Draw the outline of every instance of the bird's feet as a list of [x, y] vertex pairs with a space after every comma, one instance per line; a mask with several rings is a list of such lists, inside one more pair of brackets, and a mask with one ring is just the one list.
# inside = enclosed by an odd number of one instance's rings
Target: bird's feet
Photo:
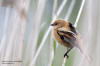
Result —
[[68, 58], [69, 58], [68, 54], [67, 53], [67, 51], [64, 55], [64, 59], [67, 55], [67, 59]]
[[64, 55], [64, 59], [66, 55], [68, 59], [69, 58], [68, 54], [72, 48], [68, 49], [68, 50]]

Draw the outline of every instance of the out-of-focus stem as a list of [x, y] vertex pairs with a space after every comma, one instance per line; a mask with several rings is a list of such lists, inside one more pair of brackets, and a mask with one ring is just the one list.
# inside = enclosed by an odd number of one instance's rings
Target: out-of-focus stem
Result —
[[[45, 34], [45, 36], [44, 36], [39, 48], [38, 49], [35, 56], [34, 57], [30, 66], [33, 66], [34, 65], [39, 54], [44, 44], [49, 33], [50, 33], [51, 28], [50, 26]], [[56, 15], [54, 16], [52, 21], [50, 22], [53, 23], [56, 18], [56, 16], [58, 16], [61, 12], [63, 8], [67, 1], [68, 0], [64, 0], [60, 6], [58, 10]]]
[[82, 0], [82, 3], [79, 10], [76, 20], [74, 26], [77, 27], [78, 22], [82, 12], [85, 2], [85, 0]]
[[[53, 37], [50, 37], [50, 61], [48, 65], [49, 66], [51, 66], [53, 61], [54, 53], [54, 48], [53, 41], [55, 41], [51, 38]], [[53, 16], [57, 15], [56, 14], [57, 2], [57, 0], [54, 0], [53, 10], [52, 14], [52, 18], [53, 20]], [[52, 36], [52, 32], [51, 35]]]
[[[84, 6], [85, 0], [83, 0], [80, 8], [75, 22], [74, 26], [77, 27], [77, 25], [79, 21], [80, 16]], [[62, 66], [65, 66], [66, 61], [67, 57], [65, 57], [63, 62]]]

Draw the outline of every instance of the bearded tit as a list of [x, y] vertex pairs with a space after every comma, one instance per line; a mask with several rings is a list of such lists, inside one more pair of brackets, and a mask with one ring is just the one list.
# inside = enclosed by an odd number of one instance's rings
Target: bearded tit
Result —
[[69, 22], [62, 19], [59, 19], [55, 20], [56, 21], [52, 24], [50, 25], [53, 26], [53, 31], [52, 31], [54, 39], [55, 40], [60, 44], [66, 47], [67, 49], [66, 54], [65, 52], [64, 57], [67, 56], [67, 59], [69, 57], [68, 54], [71, 50], [71, 49], [75, 47], [79, 49], [85, 56], [86, 57], [90, 58], [87, 56], [89, 55], [86, 55], [83, 51], [81, 41], [80, 34], [79, 33], [73, 25]]

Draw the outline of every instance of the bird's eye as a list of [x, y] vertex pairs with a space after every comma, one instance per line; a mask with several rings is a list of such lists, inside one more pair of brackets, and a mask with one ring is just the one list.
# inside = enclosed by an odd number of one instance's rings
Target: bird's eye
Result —
[[58, 23], [55, 23], [55, 25], [58, 25]]
[[58, 23], [54, 24], [57, 25], [57, 24]]

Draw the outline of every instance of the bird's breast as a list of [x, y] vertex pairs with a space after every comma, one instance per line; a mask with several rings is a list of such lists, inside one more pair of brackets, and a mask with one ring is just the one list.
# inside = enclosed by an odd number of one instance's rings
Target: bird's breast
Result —
[[63, 44], [63, 43], [58, 34], [57, 35], [57, 31], [53, 30], [53, 37], [58, 43]]
[[70, 47], [70, 43], [69, 45], [68, 43], [63, 41], [57, 33], [57, 30], [53, 30], [52, 34], [53, 32], [53, 38], [60, 44], [67, 47]]

